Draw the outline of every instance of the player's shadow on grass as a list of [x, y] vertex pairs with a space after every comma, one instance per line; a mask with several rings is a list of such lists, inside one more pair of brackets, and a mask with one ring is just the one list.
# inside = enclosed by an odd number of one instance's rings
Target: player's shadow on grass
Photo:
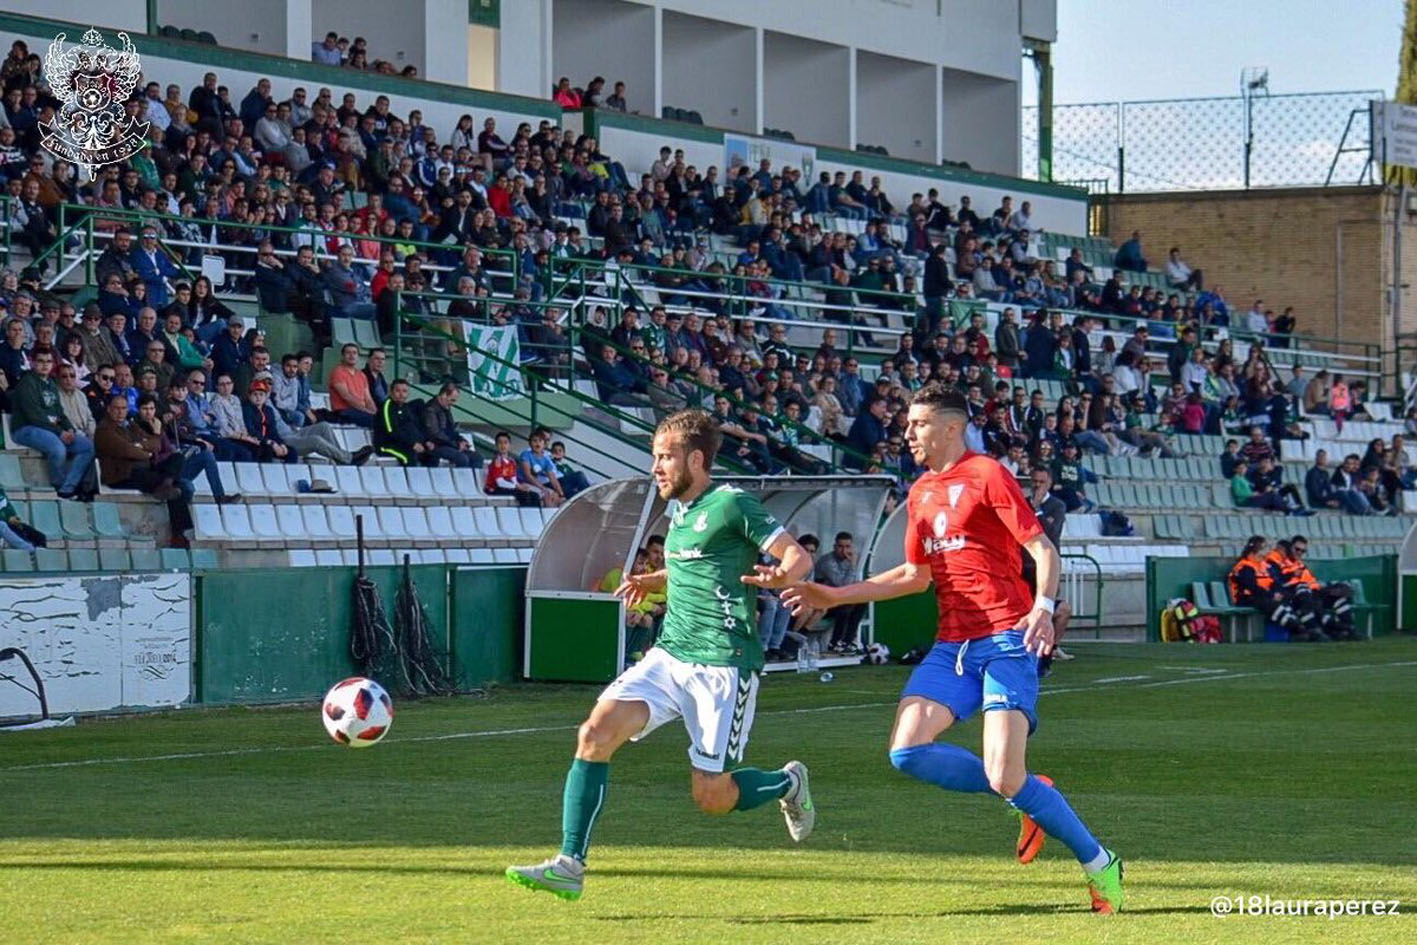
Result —
[[[422, 875], [446, 874], [473, 877], [502, 877], [504, 866], [474, 863], [464, 865], [402, 864], [383, 862], [274, 862], [265, 858], [247, 861], [233, 856], [211, 861], [154, 858], [132, 859], [114, 858], [69, 858], [41, 861], [29, 860], [0, 860], [0, 869], [100, 871], [120, 870], [139, 872], [227, 872], [290, 873], [314, 871]], [[756, 882], [829, 881], [848, 883], [860, 881], [859, 875], [848, 871], [833, 873], [818, 870], [806, 876], [799, 870], [766, 871], [759, 870], [663, 868], [640, 869], [609, 866], [595, 868], [596, 877], [614, 877], [635, 880], [672, 877], [700, 880], [746, 880]], [[1212, 890], [1215, 883], [1147, 879], [1146, 886], [1155, 888]], [[1011, 886], [1056, 886], [1057, 877], [1039, 876], [1014, 877], [1009, 880]], [[917, 876], [883, 874], [871, 877], [872, 884], [918, 884], [923, 881]], [[690, 916], [666, 915], [666, 919]], [[940, 914], [970, 914], [966, 911]]]
[[[1090, 910], [1084, 905], [1070, 906], [1019, 903], [985, 908], [946, 909], [929, 911], [872, 912], [839, 915], [797, 914], [727, 917], [722, 914], [649, 913], [635, 914], [592, 915], [589, 920], [600, 922], [677, 920], [699, 922], [722, 921], [739, 925], [863, 925], [885, 920], [916, 920], [980, 916], [984, 917], [1020, 915], [1061, 916], [1072, 914], [1088, 914]], [[1126, 914], [1166, 915], [1171, 914], [1212, 914], [1210, 904], [1126, 908]]]

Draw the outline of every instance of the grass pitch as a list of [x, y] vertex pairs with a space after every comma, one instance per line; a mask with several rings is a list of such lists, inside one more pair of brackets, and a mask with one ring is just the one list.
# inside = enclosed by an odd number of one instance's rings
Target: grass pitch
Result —
[[[1127, 860], [1128, 910], [1113, 918], [1091, 916], [1078, 864], [1056, 841], [1028, 868], [1013, 861], [1016, 820], [997, 798], [951, 795], [899, 775], [887, 765], [885, 739], [905, 667], [841, 670], [829, 685], [812, 676], [770, 677], [764, 682], [748, 755], [759, 766], [800, 758], [811, 767], [819, 818], [816, 833], [800, 847], [790, 843], [775, 805], [722, 818], [705, 817], [692, 806], [683, 730], [671, 725], [618, 756], [594, 842], [585, 899], [573, 904], [511, 886], [500, 875], [508, 863], [540, 860], [559, 845], [560, 792], [577, 725], [595, 695], [592, 687], [517, 687], [490, 697], [401, 704], [391, 736], [370, 751], [351, 751], [327, 742], [314, 709], [182, 711], [155, 717], [83, 722], [75, 729], [0, 736], [0, 941], [20, 943], [318, 943], [339, 941], [572, 943], [1166, 942], [1392, 942], [1417, 940], [1417, 642], [1402, 636], [1362, 645], [1217, 647], [1078, 645], [1079, 657], [1046, 680], [1030, 767], [1052, 775], [1085, 820]], [[1397, 917], [1212, 916], [1214, 896], [1399, 901]], [[972, 719], [949, 737], [977, 750], [980, 726]]]

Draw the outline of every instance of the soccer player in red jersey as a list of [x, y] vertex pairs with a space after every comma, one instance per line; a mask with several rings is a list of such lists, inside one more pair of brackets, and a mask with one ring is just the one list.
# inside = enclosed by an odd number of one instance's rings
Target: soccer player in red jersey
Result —
[[[1027, 772], [1025, 756], [1028, 735], [1036, 728], [1037, 660], [1053, 647], [1052, 617], [1061, 561], [1013, 476], [992, 458], [968, 451], [963, 440], [969, 405], [957, 390], [933, 383], [915, 393], [908, 413], [907, 440], [916, 462], [928, 470], [909, 490], [904, 564], [855, 584], [835, 588], [806, 582], [783, 591], [783, 600], [794, 609], [834, 607], [910, 595], [934, 585], [939, 615], [936, 645], [915, 669], [902, 693], [890, 739], [890, 763], [902, 772], [952, 791], [998, 794], [1025, 817], [1019, 858], [1030, 830], [1038, 828], [1069, 846], [1084, 868], [1094, 912], [1113, 913], [1123, 906], [1122, 861], [1099, 843], [1049, 780]], [[983, 708], [983, 759], [958, 746], [935, 742], [940, 733]], [[1038, 596], [1034, 597], [1021, 576], [1021, 548], [1036, 560]]]

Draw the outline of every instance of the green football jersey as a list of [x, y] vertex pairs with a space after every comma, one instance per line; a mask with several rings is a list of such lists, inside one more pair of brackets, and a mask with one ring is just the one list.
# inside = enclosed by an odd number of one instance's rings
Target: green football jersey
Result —
[[757, 631], [756, 610], [757, 589], [739, 579], [753, 570], [761, 552], [770, 545], [782, 528], [756, 497], [729, 485], [713, 485], [687, 506], [672, 500], [669, 507], [671, 525], [666, 534], [665, 551], [668, 575], [668, 597], [659, 645], [681, 661], [759, 670], [765, 659]]

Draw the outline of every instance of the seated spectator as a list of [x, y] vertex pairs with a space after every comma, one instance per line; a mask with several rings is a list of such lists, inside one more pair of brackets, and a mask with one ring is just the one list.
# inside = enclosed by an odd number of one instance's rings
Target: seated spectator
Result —
[[499, 431], [495, 437], [496, 452], [487, 467], [484, 491], [487, 495], [506, 495], [515, 497], [518, 505], [528, 507], [540, 507], [541, 488], [520, 479], [517, 459], [511, 454], [511, 434], [506, 431]]
[[1199, 290], [1204, 289], [1202, 270], [1192, 270], [1180, 257], [1178, 247], [1172, 247], [1169, 252], [1165, 270], [1168, 285], [1172, 288], [1184, 291]]
[[1305, 478], [1305, 492], [1309, 507], [1316, 509], [1330, 508], [1335, 509], [1347, 507], [1349, 511], [1355, 514], [1366, 514], [1366, 509], [1356, 504], [1350, 506], [1339, 493], [1333, 482], [1333, 471], [1328, 468], [1327, 450], [1316, 450], [1314, 466], [1309, 469]]
[[518, 459], [518, 477], [520, 482], [535, 485], [539, 490], [542, 507], [553, 508], [563, 503], [566, 497], [560, 483], [556, 465], [550, 456], [545, 452], [546, 436], [538, 430], [532, 432], [529, 438], [529, 447], [521, 453]]
[[1286, 512], [1301, 514], [1305, 512], [1303, 501], [1296, 487], [1283, 482], [1283, 467], [1270, 456], [1260, 460], [1253, 469], [1248, 470], [1248, 477], [1256, 495], [1265, 495], [1274, 494], [1279, 496]]
[[50, 483], [61, 499], [90, 500], [94, 491], [84, 486], [96, 455], [93, 441], [75, 430], [62, 409], [59, 389], [53, 378], [54, 356], [52, 350], [40, 349], [32, 353], [30, 368], [10, 393], [11, 435], [15, 442], [41, 452], [47, 461]]
[[[1088, 514], [1098, 507], [1085, 494], [1086, 483], [1098, 481], [1096, 475], [1082, 465], [1078, 457], [1077, 443], [1072, 440], [1064, 440], [1060, 450], [1061, 454], [1051, 465], [1054, 494], [1062, 500], [1068, 512], [1080, 511]], [[1039, 465], [1047, 465], [1040, 459]]]
[[426, 458], [432, 447], [422, 426], [422, 401], [410, 400], [411, 390], [408, 382], [400, 378], [395, 380], [389, 390], [389, 397], [380, 405], [373, 427], [374, 444], [379, 454], [396, 459], [403, 467], [414, 464], [427, 465]]
[[245, 335], [244, 323], [239, 316], [232, 315], [226, 322], [227, 331], [218, 335], [212, 344], [211, 357], [214, 372], [218, 374], [227, 374], [234, 379], [241, 366], [250, 360], [252, 344]]
[[1225, 444], [1223, 452], [1220, 457], [1220, 462], [1223, 479], [1229, 480], [1233, 476], [1236, 463], [1243, 458], [1240, 454], [1238, 440], [1228, 439]]
[[186, 405], [188, 386], [185, 380], [177, 378], [163, 391], [163, 398], [158, 404], [158, 430], [164, 441], [163, 452], [175, 452], [181, 454], [184, 460], [180, 475], [183, 480], [195, 481], [199, 474], [205, 474], [215, 501], [220, 505], [240, 501], [240, 495], [227, 495], [216, 464], [215, 443], [198, 435], [188, 419]]
[[1381, 476], [1381, 470], [1377, 467], [1369, 467], [1365, 470], [1360, 470], [1360, 476], [1358, 488], [1362, 495], [1366, 498], [1374, 513], [1389, 516], [1397, 514], [1397, 510], [1394, 496], [1382, 481]]
[[1147, 261], [1143, 254], [1141, 243], [1141, 231], [1133, 231], [1131, 238], [1122, 244], [1116, 252], [1114, 260], [1114, 267], [1123, 271], [1145, 272], [1147, 268]]
[[164, 452], [165, 443], [157, 419], [157, 400], [151, 397], [144, 397], [139, 404], [137, 417], [130, 421], [127, 397], [115, 394], [109, 401], [104, 419], [97, 426], [95, 443], [103, 484], [110, 488], [138, 490], [168, 503], [172, 547], [183, 548], [190, 547], [185, 534], [192, 526], [190, 503], [194, 490], [191, 481], [182, 479], [183, 458], [179, 452]]
[[347, 343], [341, 347], [341, 362], [332, 371], [329, 379], [330, 413], [333, 419], [339, 422], [354, 424], [369, 429], [373, 429], [377, 406], [370, 392], [369, 376], [358, 368], [359, 347], [352, 343]]
[[460, 391], [456, 384], [449, 382], [442, 384], [438, 394], [423, 405], [422, 422], [423, 433], [431, 447], [423, 456], [424, 465], [436, 466], [440, 460], [445, 460], [453, 467], [478, 469], [482, 466], [482, 461], [467, 439], [458, 434], [452, 408], [459, 399]]
[[285, 442], [281, 434], [281, 422], [275, 410], [269, 403], [270, 384], [265, 380], [256, 380], [251, 383], [242, 411], [243, 424], [250, 438], [252, 450], [258, 462], [276, 462], [295, 463], [299, 458], [296, 450]]
[[1248, 475], [1250, 465], [1242, 458], [1235, 465], [1235, 470], [1230, 480], [1232, 499], [1237, 507], [1261, 508], [1281, 512], [1287, 512], [1288, 508], [1283, 498], [1275, 492], [1257, 493]]
[[4, 547], [27, 552], [34, 552], [37, 546], [47, 546], [47, 537], [23, 521], [5, 493], [3, 487], [0, 487], [0, 542]]
[[1273, 446], [1264, 434], [1264, 430], [1258, 426], [1251, 426], [1249, 433], [1249, 440], [1243, 445], [1241, 452], [1247, 462], [1253, 467], [1261, 460], [1266, 458], [1275, 459], [1275, 452]]
[[622, 360], [612, 344], [603, 344], [600, 351], [600, 358], [593, 363], [593, 371], [601, 401], [613, 406], [646, 407], [652, 404], [644, 392], [647, 388], [642, 377]]
[[377, 314], [368, 282], [354, 267], [355, 251], [353, 246], [347, 243], [340, 247], [337, 258], [326, 266], [323, 276], [324, 285], [329, 293], [333, 315], [374, 321]]
[[1348, 454], [1341, 465], [1334, 472], [1331, 478], [1334, 493], [1348, 510], [1354, 514], [1363, 515], [1373, 514], [1374, 510], [1371, 501], [1371, 497], [1361, 488], [1362, 476], [1360, 466], [1360, 457], [1356, 454]]
[[[853, 535], [845, 530], [836, 534], [832, 551], [817, 560], [812, 579], [817, 583], [833, 587], [845, 586], [857, 581], [857, 569]], [[828, 651], [849, 656], [858, 654], [857, 637], [859, 625], [866, 612], [865, 605], [853, 604], [832, 608], [825, 613], [832, 620], [832, 630]]]
[[566, 458], [566, 447], [564, 442], [558, 440], [551, 444], [551, 458], [556, 467], [558, 480], [566, 497], [571, 498], [590, 486], [584, 472], [575, 469]]
[[96, 430], [96, 423], [85, 391], [79, 387], [78, 369], [74, 364], [61, 363], [57, 369], [60, 406], [72, 429], [78, 434], [91, 440]]

